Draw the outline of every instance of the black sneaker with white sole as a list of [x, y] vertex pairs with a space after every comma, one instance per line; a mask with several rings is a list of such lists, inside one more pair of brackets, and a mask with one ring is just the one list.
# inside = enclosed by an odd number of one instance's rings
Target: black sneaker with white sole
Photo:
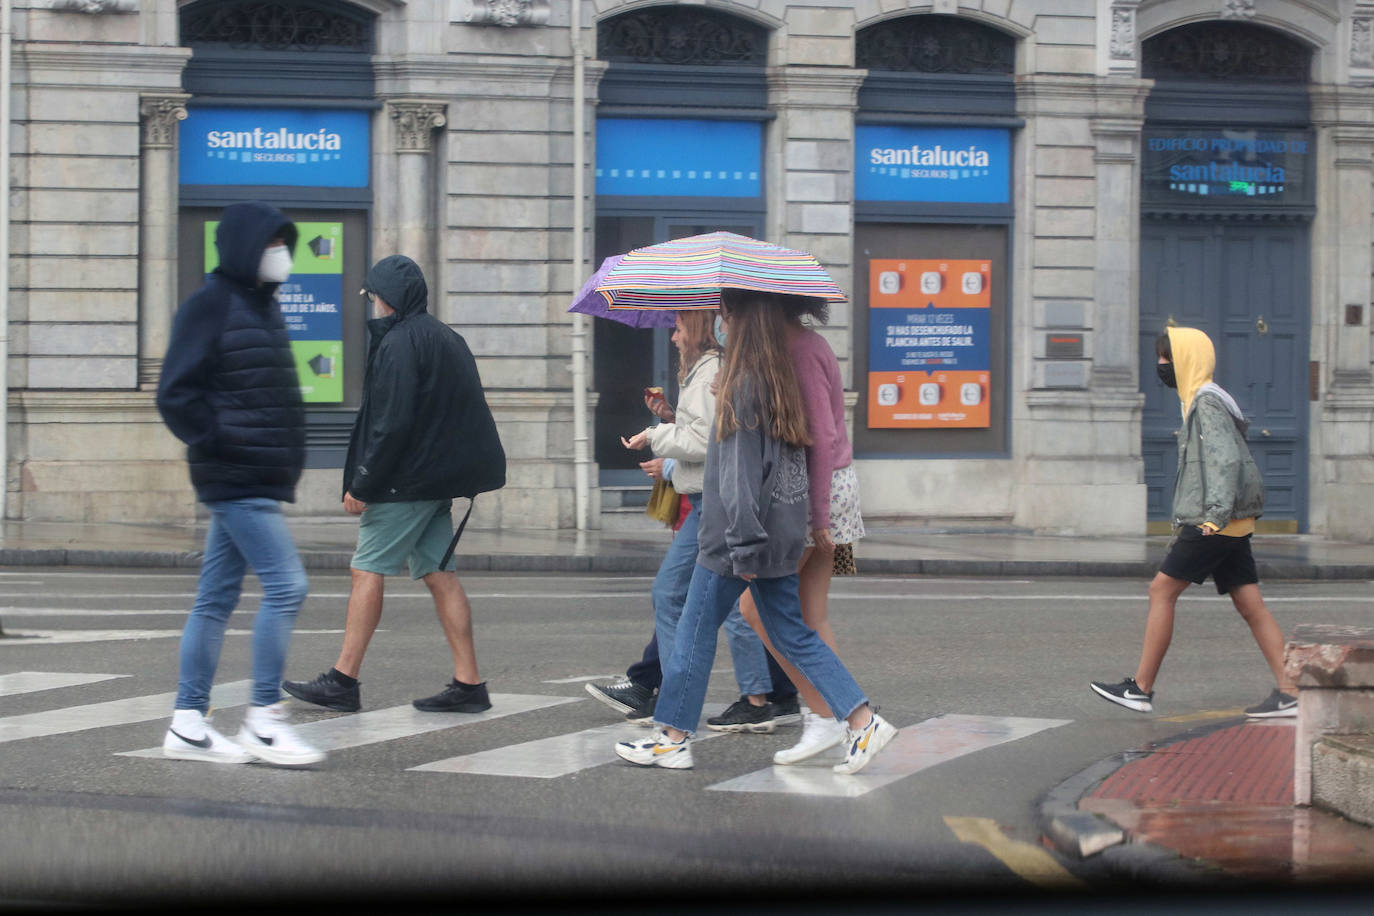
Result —
[[770, 700], [773, 710], [774, 723], [779, 726], [800, 724], [802, 720], [801, 708], [797, 694], [782, 700]]
[[1116, 684], [1110, 684], [1103, 682], [1091, 682], [1091, 689], [1101, 697], [1124, 707], [1141, 712], [1151, 712], [1153, 693], [1144, 691], [1139, 687], [1134, 678], [1129, 677]]
[[654, 723], [653, 719], [656, 708], [657, 694], [655, 691], [643, 705], [628, 712], [625, 719], [630, 723], [650, 728]]
[[587, 683], [584, 688], [589, 695], [611, 708], [622, 713], [629, 713], [644, 706], [653, 700], [655, 693], [653, 689], [636, 683], [625, 675], [608, 684]]
[[707, 719], [707, 727], [715, 731], [739, 733], [745, 732], [760, 733], [772, 733], [776, 727], [772, 704], [766, 702], [759, 707], [750, 703], [747, 697], [742, 697], [718, 715]]
[[1252, 718], [1268, 718], [1297, 717], [1297, 698], [1275, 688], [1267, 698], [1259, 704], [1245, 709], [1245, 716]]

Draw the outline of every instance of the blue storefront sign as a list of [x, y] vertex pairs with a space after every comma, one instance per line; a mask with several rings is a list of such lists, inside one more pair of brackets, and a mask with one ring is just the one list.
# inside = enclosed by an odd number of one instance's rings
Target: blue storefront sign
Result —
[[1314, 156], [1313, 132], [1306, 130], [1263, 129], [1148, 128], [1142, 132], [1142, 182], [1144, 203], [1227, 206], [1259, 204], [1311, 204], [1314, 199], [1314, 186], [1311, 179]]
[[196, 185], [252, 185], [362, 188], [368, 186], [370, 157], [369, 114], [361, 111], [272, 108], [191, 108], [180, 128], [179, 165], [181, 183]]
[[597, 123], [596, 194], [601, 195], [733, 197], [759, 197], [762, 192], [762, 125], [757, 122], [602, 118]]
[[925, 127], [885, 125], [861, 125], [856, 128], [855, 197], [860, 201], [1007, 203], [1010, 197], [1010, 132], [1006, 129]]

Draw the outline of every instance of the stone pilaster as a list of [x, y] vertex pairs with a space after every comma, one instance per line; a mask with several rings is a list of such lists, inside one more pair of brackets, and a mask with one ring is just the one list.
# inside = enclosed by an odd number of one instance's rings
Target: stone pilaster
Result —
[[[1018, 110], [1029, 122], [1020, 139], [1014, 301], [1013, 359], [1017, 378], [1027, 380], [1013, 438], [1023, 472], [1015, 497], [1015, 523], [1061, 533], [1141, 534], [1145, 529], [1145, 497], [1140, 454], [1140, 416], [1143, 403], [1135, 363], [1138, 291], [1139, 141], [1148, 82], [1122, 77], [1095, 78], [1038, 76], [1019, 79]], [[1081, 335], [1085, 344], [1082, 359], [1049, 359], [1046, 339], [1055, 333]], [[1082, 511], [1092, 505], [1091, 520]]]
[[188, 94], [140, 95], [140, 184], [139, 217], [140, 224], [139, 269], [140, 331], [139, 338], [138, 383], [141, 388], [155, 388], [168, 341], [172, 316], [176, 307], [176, 285], [178, 269], [177, 214], [178, 181], [176, 144], [178, 123], [187, 117], [186, 105]]
[[[769, 221], [765, 234], [769, 241], [813, 253], [844, 291], [853, 291], [853, 204], [854, 119], [858, 91], [868, 71], [848, 68], [790, 66], [771, 68], [768, 74], [769, 104], [777, 114], [766, 145], [768, 187], [766, 192]], [[833, 305], [827, 336], [840, 362], [847, 387], [850, 383], [849, 355], [851, 351], [849, 303]]]
[[418, 99], [394, 99], [386, 102], [391, 125], [392, 151], [396, 159], [395, 216], [392, 226], [396, 240], [396, 252], [414, 259], [428, 278], [437, 278], [437, 263], [435, 255], [436, 187], [436, 133], [447, 124], [447, 104], [441, 101]]
[[1313, 436], [1313, 486], [1311, 514], [1314, 528], [1334, 537], [1368, 541], [1374, 524], [1374, 378], [1371, 368], [1370, 308], [1374, 295], [1374, 257], [1370, 242], [1374, 219], [1374, 88], [1314, 86], [1312, 90], [1313, 123], [1317, 132], [1316, 147], [1328, 178], [1320, 187], [1316, 221], [1313, 226], [1312, 356], [1322, 362], [1318, 434]]

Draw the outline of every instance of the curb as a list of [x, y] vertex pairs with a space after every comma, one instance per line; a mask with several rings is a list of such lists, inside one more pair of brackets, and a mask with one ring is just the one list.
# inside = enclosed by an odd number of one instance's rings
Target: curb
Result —
[[[1158, 569], [1157, 562], [1072, 561], [1068, 560], [924, 559], [914, 558], [860, 558], [860, 574], [948, 577], [1081, 577], [1150, 579]], [[581, 573], [590, 572], [653, 574], [658, 570], [662, 557], [626, 554], [571, 555], [537, 554], [455, 554], [454, 563], [456, 571]], [[167, 551], [65, 548], [0, 548], [0, 566], [84, 566], [179, 569], [200, 567], [201, 551]], [[1267, 581], [1300, 580], [1351, 580], [1374, 579], [1374, 565], [1329, 565], [1259, 562], [1260, 577]], [[307, 570], [348, 570], [352, 549], [300, 549], [301, 560]]]
[[1166, 747], [1235, 725], [1239, 719], [1234, 718], [1204, 725], [1175, 735], [1146, 749], [1120, 752], [1090, 765], [1062, 782], [1041, 797], [1037, 807], [1037, 824], [1043, 836], [1057, 852], [1090, 872], [1100, 872], [1106, 878], [1128, 879], [1137, 883], [1195, 889], [1245, 885], [1242, 880], [1203, 860], [1189, 859], [1168, 848], [1136, 839], [1109, 819], [1080, 809], [1077, 803], [1120, 768]]

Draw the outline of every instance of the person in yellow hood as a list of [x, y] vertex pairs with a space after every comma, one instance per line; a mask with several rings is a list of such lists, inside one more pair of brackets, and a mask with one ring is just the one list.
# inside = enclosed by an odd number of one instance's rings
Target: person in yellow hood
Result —
[[1177, 473], [1173, 501], [1173, 522], [1176, 539], [1149, 588], [1149, 609], [1142, 652], [1136, 673], [1118, 683], [1092, 682], [1091, 690], [1109, 701], [1140, 712], [1151, 712], [1155, 680], [1171, 641], [1176, 601], [1191, 583], [1201, 584], [1211, 575], [1220, 594], [1229, 594], [1238, 613], [1245, 619], [1278, 684], [1264, 701], [1245, 710], [1247, 716], [1258, 718], [1294, 717], [1297, 711], [1295, 688], [1283, 671], [1283, 633], [1262, 599], [1250, 541], [1264, 504], [1264, 485], [1244, 438], [1248, 424], [1233, 397], [1211, 379], [1216, 365], [1213, 344], [1204, 332], [1190, 328], [1170, 328], [1156, 340], [1157, 372], [1163, 384], [1178, 390], [1182, 411]]

